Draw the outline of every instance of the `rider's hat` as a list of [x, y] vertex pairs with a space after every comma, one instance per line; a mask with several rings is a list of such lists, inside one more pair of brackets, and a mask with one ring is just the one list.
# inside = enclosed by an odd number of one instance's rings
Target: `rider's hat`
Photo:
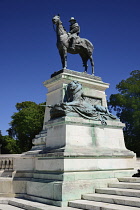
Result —
[[70, 22], [73, 21], [77, 22], [76, 21], [74, 17], [70, 17], [72, 18], [68, 21]]

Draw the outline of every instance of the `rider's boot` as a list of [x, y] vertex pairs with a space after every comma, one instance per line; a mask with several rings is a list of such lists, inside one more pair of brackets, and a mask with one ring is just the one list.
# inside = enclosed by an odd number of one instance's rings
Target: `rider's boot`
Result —
[[73, 37], [71, 40], [71, 44], [70, 49], [74, 50], [75, 45], [75, 41]]

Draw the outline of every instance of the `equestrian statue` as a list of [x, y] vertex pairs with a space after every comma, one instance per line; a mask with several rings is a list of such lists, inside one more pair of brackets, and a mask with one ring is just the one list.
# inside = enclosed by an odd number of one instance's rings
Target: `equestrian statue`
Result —
[[84, 72], [88, 72], [87, 71], [88, 66], [87, 63], [89, 59], [91, 64], [92, 70], [92, 75], [94, 75], [94, 62], [92, 56], [93, 50], [94, 48], [92, 44], [89, 40], [82, 38], [79, 37], [80, 29], [80, 28], [74, 17], [71, 17], [70, 21], [70, 31], [68, 32], [65, 30], [60, 19], [60, 17], [61, 16], [57, 15], [53, 17], [52, 22], [56, 25], [56, 29], [57, 41], [57, 48], [58, 48], [61, 59], [62, 64], [62, 68], [65, 69], [67, 68], [67, 53], [75, 54], [79, 54], [81, 56], [83, 63], [84, 68], [85, 66]]

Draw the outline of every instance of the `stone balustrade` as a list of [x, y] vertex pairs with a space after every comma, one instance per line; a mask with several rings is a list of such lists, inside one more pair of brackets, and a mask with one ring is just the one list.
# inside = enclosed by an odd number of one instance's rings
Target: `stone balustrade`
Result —
[[13, 168], [13, 158], [11, 157], [0, 157], [0, 170], [12, 170]]

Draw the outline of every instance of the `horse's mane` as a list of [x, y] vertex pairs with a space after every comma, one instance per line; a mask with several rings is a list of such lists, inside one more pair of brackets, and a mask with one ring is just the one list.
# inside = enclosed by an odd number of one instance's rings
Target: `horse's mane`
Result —
[[64, 26], [63, 25], [62, 21], [59, 19], [60, 21], [60, 23], [65, 31], [67, 32]]

